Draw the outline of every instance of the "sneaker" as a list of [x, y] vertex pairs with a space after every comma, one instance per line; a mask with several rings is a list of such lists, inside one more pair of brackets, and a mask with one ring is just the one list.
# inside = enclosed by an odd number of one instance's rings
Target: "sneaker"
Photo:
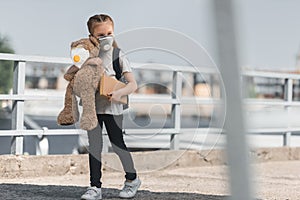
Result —
[[141, 182], [139, 178], [136, 178], [136, 179], [130, 182], [129, 181], [125, 181], [124, 186], [122, 190], [119, 194], [119, 197], [122, 198], [133, 198], [137, 192], [137, 191], [141, 184]]
[[102, 195], [101, 188], [98, 188], [94, 186], [95, 187], [88, 187], [87, 191], [81, 196], [81, 200], [100, 200], [102, 199]]

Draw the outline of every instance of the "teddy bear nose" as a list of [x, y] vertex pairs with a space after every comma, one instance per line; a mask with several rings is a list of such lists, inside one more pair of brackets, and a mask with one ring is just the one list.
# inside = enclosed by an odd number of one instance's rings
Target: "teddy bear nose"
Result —
[[75, 63], [76, 62], [79, 62], [80, 60], [80, 56], [78, 55], [74, 55], [73, 59]]

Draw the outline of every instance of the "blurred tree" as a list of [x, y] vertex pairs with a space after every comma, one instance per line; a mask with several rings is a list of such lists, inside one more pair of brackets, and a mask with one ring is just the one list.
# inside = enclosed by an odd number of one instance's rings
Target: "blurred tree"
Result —
[[[13, 68], [13, 61], [8, 61], [0, 60], [0, 94], [7, 93], [8, 93], [12, 86]], [[6, 38], [8, 37], [2, 36], [0, 33], [0, 53], [14, 53], [14, 51], [10, 45], [9, 40]]]

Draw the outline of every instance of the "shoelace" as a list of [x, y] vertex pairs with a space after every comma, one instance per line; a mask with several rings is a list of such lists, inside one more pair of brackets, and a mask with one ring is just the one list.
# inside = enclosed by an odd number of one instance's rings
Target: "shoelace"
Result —
[[88, 189], [86, 193], [87, 194], [92, 195], [90, 194], [97, 193], [96, 189], [91, 187], [89, 188]]
[[133, 186], [126, 184], [125, 183], [124, 188], [123, 190], [127, 192], [132, 192], [133, 194]]

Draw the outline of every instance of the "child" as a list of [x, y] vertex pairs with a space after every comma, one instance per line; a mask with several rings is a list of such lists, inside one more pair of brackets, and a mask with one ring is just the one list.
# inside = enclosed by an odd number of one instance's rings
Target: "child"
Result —
[[[123, 104], [118, 103], [123, 95], [125, 96], [133, 92], [137, 89], [137, 85], [128, 61], [120, 51], [119, 59], [120, 67], [123, 75], [128, 83], [127, 83], [126, 87], [113, 92], [110, 95], [109, 99], [101, 97], [98, 91], [96, 95], [96, 109], [99, 126], [92, 131], [88, 131], [89, 151], [90, 181], [90, 185], [85, 194], [82, 195], [81, 199], [89, 200], [102, 199], [101, 186], [101, 153], [103, 144], [102, 137], [103, 122], [105, 124], [110, 142], [114, 151], [119, 157], [126, 175], [125, 176], [126, 179], [123, 188], [119, 194], [119, 197], [124, 198], [133, 198], [141, 184], [141, 182], [136, 173], [131, 155], [128, 151], [123, 139], [122, 127], [123, 115]], [[105, 74], [114, 78], [116, 74], [112, 65], [113, 49], [118, 47], [114, 39], [114, 24], [112, 18], [107, 15], [101, 14], [99, 15], [95, 15], [89, 18], [87, 24], [90, 35], [98, 39], [100, 43], [100, 51], [99, 56], [102, 61], [102, 65], [105, 69]]]

